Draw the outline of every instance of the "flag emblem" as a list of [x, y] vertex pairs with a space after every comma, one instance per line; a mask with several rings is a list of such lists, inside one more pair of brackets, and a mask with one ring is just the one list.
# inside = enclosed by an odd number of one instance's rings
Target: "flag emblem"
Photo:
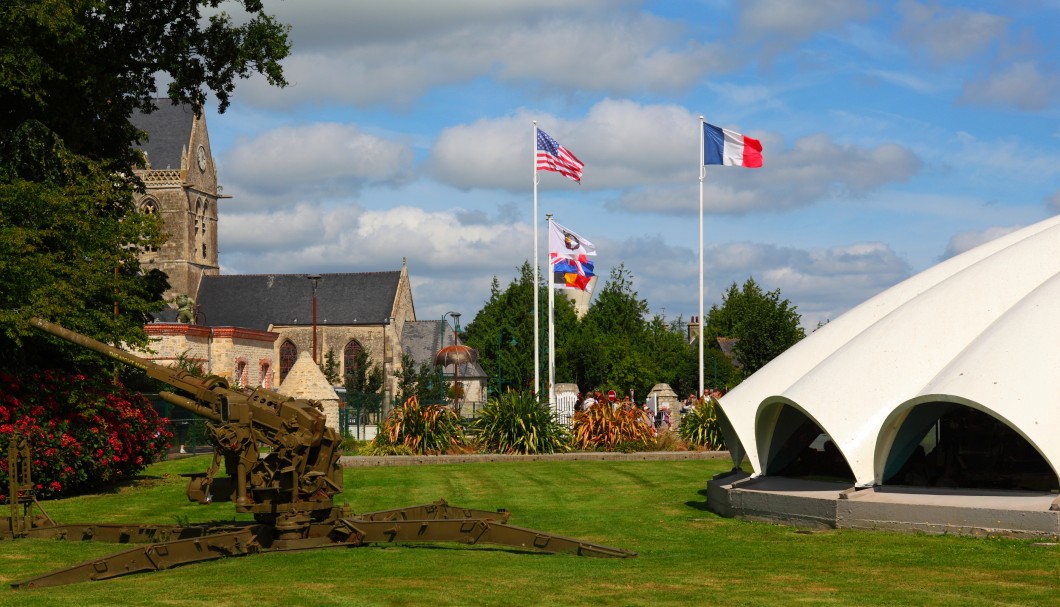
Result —
[[537, 138], [536, 169], [557, 172], [576, 182], [580, 182], [584, 163], [543, 131], [538, 128]]
[[703, 122], [704, 134], [704, 165], [740, 166], [748, 168], [758, 168], [763, 166], [762, 145], [760, 141], [730, 130], [722, 128]]

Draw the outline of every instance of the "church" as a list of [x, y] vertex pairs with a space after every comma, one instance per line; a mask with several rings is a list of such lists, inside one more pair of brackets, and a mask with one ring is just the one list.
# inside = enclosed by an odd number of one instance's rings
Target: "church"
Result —
[[[183, 358], [200, 363], [207, 372], [227, 378], [233, 386], [274, 388], [286, 393], [284, 383], [302, 355], [321, 365], [328, 357], [335, 362], [338, 378], [350, 371], [359, 350], [365, 350], [373, 364], [380, 365], [384, 378], [384, 403], [395, 393], [403, 353], [410, 355], [417, 366], [425, 361], [433, 365], [433, 353], [457, 338], [445, 320], [417, 320], [406, 261], [397, 269], [375, 272], [316, 274], [222, 275], [218, 259], [218, 205], [224, 201], [204, 116], [186, 105], [174, 105], [167, 99], [157, 99], [154, 113], [133, 115], [132, 122], [149, 136], [140, 147], [147, 163], [137, 173], [147, 188], [134, 199], [141, 212], [160, 215], [168, 238], [160, 248], [144, 251], [140, 258], [144, 269], [159, 269], [169, 275], [170, 289], [165, 296], [172, 306], [144, 328], [155, 344], [148, 358], [169, 365]], [[464, 389], [466, 403], [484, 402], [487, 377], [477, 362], [442, 371], [451, 380], [454, 370]]]

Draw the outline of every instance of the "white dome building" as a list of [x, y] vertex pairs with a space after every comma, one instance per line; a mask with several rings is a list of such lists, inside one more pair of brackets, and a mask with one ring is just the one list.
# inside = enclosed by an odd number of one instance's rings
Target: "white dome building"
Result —
[[[1046, 517], [1046, 533], [1060, 533], [1060, 504], [1056, 499], [1060, 464], [1060, 326], [1060, 216], [999, 238], [944, 262], [885, 291], [814, 332], [720, 399], [735, 462], [746, 458], [752, 472], [749, 480], [719, 479], [713, 482], [712, 508], [725, 514], [741, 514], [731, 488], [782, 484], [782, 479], [827, 480], [846, 485], [846, 497], [872, 487], [865, 495], [905, 493], [944, 495], [947, 487], [976, 492], [982, 505], [992, 490], [1012, 499], [1015, 493], [1035, 494], [1055, 516]], [[967, 522], [954, 525], [961, 530], [977, 526]]]

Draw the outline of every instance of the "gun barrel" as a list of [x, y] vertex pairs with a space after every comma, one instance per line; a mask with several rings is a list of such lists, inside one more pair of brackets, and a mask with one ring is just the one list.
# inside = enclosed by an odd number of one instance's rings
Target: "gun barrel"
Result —
[[123, 363], [146, 371], [149, 376], [192, 394], [194, 398], [179, 402], [169, 401], [174, 404], [215, 421], [221, 418], [222, 398], [210, 388], [217, 386], [227, 389], [227, 384], [223, 379], [215, 377], [204, 379], [196, 377], [184, 371], [158, 364], [48, 321], [33, 316], [29, 322], [34, 327], [70, 342], [92, 350]]

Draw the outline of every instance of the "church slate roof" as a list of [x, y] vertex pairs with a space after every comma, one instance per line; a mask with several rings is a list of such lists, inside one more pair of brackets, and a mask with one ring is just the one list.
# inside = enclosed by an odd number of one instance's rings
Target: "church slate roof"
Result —
[[149, 114], [134, 112], [130, 119], [135, 126], [149, 134], [149, 138], [138, 147], [146, 153], [150, 168], [154, 170], [181, 169], [181, 156], [190, 141], [194, 118], [194, 109], [187, 104], [173, 105], [168, 98], [155, 100], [157, 110]]
[[[235, 326], [267, 331], [270, 325], [311, 325], [313, 286], [307, 274], [272, 274], [268, 275], [232, 275], [202, 276], [197, 302], [198, 313], [197, 322], [207, 326]], [[382, 325], [392, 312], [401, 276], [401, 271], [322, 274], [317, 286], [317, 325]]]

